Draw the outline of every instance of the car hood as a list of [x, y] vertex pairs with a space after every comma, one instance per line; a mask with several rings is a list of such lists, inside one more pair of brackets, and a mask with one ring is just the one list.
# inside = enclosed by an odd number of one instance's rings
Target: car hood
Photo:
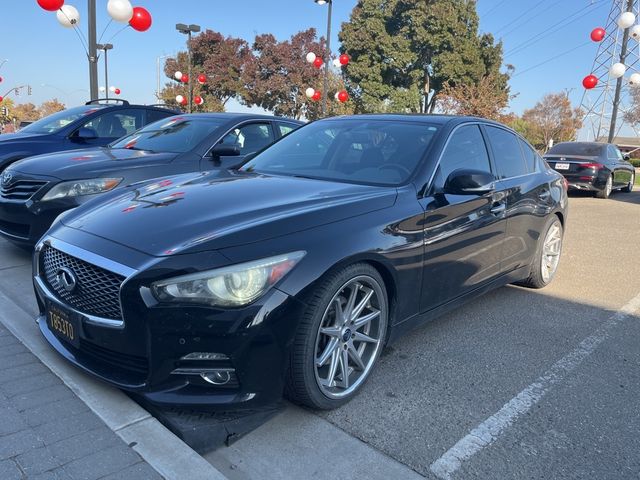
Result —
[[367, 186], [300, 178], [243, 173], [215, 172], [183, 175], [130, 187], [118, 194], [114, 192], [109, 199], [80, 208], [61, 220], [64, 225], [96, 235], [154, 256], [159, 256], [219, 249], [257, 242], [304, 230], [389, 207], [394, 204], [397, 193], [396, 188]]
[[45, 134], [25, 133], [18, 132], [14, 133], [9, 133], [0, 135], [0, 146], [11, 143], [12, 144], [17, 142], [28, 141], [32, 139], [36, 139], [47, 135]]
[[68, 180], [86, 177], [91, 178], [108, 174], [114, 170], [121, 171], [125, 169], [134, 168], [156, 164], [168, 163], [176, 157], [176, 153], [151, 153], [146, 151], [123, 149], [94, 148], [85, 150], [78, 150], [35, 156], [18, 161], [11, 166], [11, 170], [27, 175], [47, 175], [63, 180]]

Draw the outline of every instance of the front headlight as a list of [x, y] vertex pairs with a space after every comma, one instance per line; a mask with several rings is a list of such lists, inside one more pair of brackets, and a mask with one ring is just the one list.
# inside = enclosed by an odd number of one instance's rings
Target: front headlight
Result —
[[155, 297], [162, 302], [191, 302], [228, 307], [237, 307], [249, 304], [260, 297], [272, 286], [285, 276], [298, 262], [306, 253], [299, 251], [282, 255], [213, 270], [178, 277], [153, 283], [151, 289]]
[[67, 197], [75, 197], [85, 195], [90, 195], [109, 191], [116, 187], [122, 180], [122, 178], [98, 178], [96, 179], [79, 180], [63, 182], [53, 187], [42, 199], [42, 201], [47, 201]]

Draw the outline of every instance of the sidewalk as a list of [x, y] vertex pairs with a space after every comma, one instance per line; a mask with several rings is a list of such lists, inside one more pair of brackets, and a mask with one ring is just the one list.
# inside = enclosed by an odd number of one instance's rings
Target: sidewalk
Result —
[[0, 479], [5, 480], [92, 480], [97, 479], [148, 480], [163, 478], [110, 429], [54, 374], [45, 366], [0, 323]]

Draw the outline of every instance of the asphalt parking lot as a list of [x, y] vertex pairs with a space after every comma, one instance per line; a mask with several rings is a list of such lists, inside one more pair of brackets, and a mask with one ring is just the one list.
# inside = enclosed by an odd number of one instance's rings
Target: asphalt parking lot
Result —
[[[504, 287], [410, 333], [388, 349], [363, 391], [355, 400], [336, 411], [316, 414], [293, 406], [230, 447], [205, 455], [205, 459], [230, 479], [277, 478], [504, 478], [584, 478], [613, 479], [640, 478], [640, 345], [640, 258], [636, 252], [640, 237], [640, 191], [629, 194], [614, 194], [608, 201], [572, 195], [562, 260], [558, 274], [551, 286], [538, 292], [517, 287]], [[33, 315], [36, 307], [31, 294], [29, 256], [5, 242], [0, 242], [0, 292], [21, 310]], [[0, 317], [7, 307], [0, 305]]]

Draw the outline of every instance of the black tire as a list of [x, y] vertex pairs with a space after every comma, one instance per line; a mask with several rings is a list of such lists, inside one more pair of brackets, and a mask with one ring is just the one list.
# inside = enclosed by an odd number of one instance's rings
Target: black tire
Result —
[[632, 173], [631, 179], [629, 183], [626, 187], [622, 188], [621, 191], [627, 193], [631, 193], [633, 189], [635, 181], [635, 173], [636, 172]]
[[608, 199], [613, 189], [613, 177], [609, 176], [607, 180], [607, 183], [605, 187], [601, 190], [597, 192], [596, 191], [595, 197], [597, 198], [604, 199]]
[[[315, 409], [327, 410], [336, 408], [350, 401], [361, 389], [373, 370], [383, 348], [387, 335], [389, 312], [389, 303], [384, 281], [378, 271], [370, 265], [365, 263], [360, 263], [328, 272], [309, 295], [306, 300], [307, 307], [300, 319], [291, 350], [289, 365], [285, 386], [285, 395], [294, 402]], [[370, 367], [354, 391], [342, 398], [331, 398], [323, 393], [319, 385], [316, 375], [316, 343], [320, 334], [319, 330], [325, 314], [335, 296], [351, 281], [360, 277], [365, 277], [379, 285], [382, 298], [378, 301], [378, 307], [381, 313], [380, 318], [384, 318], [384, 323], [379, 330], [380, 344], [372, 358]]]
[[551, 229], [555, 227], [559, 227], [560, 231], [559, 230], [561, 240], [559, 257], [562, 249], [562, 242], [564, 231], [560, 220], [557, 215], [552, 215], [546, 222], [539, 239], [536, 251], [531, 263], [529, 275], [526, 279], [516, 283], [516, 284], [524, 287], [538, 289], [543, 288], [549, 284], [553, 279], [557, 270], [557, 266], [550, 278], [545, 279], [543, 273], [542, 260], [544, 249], [544, 243]]

